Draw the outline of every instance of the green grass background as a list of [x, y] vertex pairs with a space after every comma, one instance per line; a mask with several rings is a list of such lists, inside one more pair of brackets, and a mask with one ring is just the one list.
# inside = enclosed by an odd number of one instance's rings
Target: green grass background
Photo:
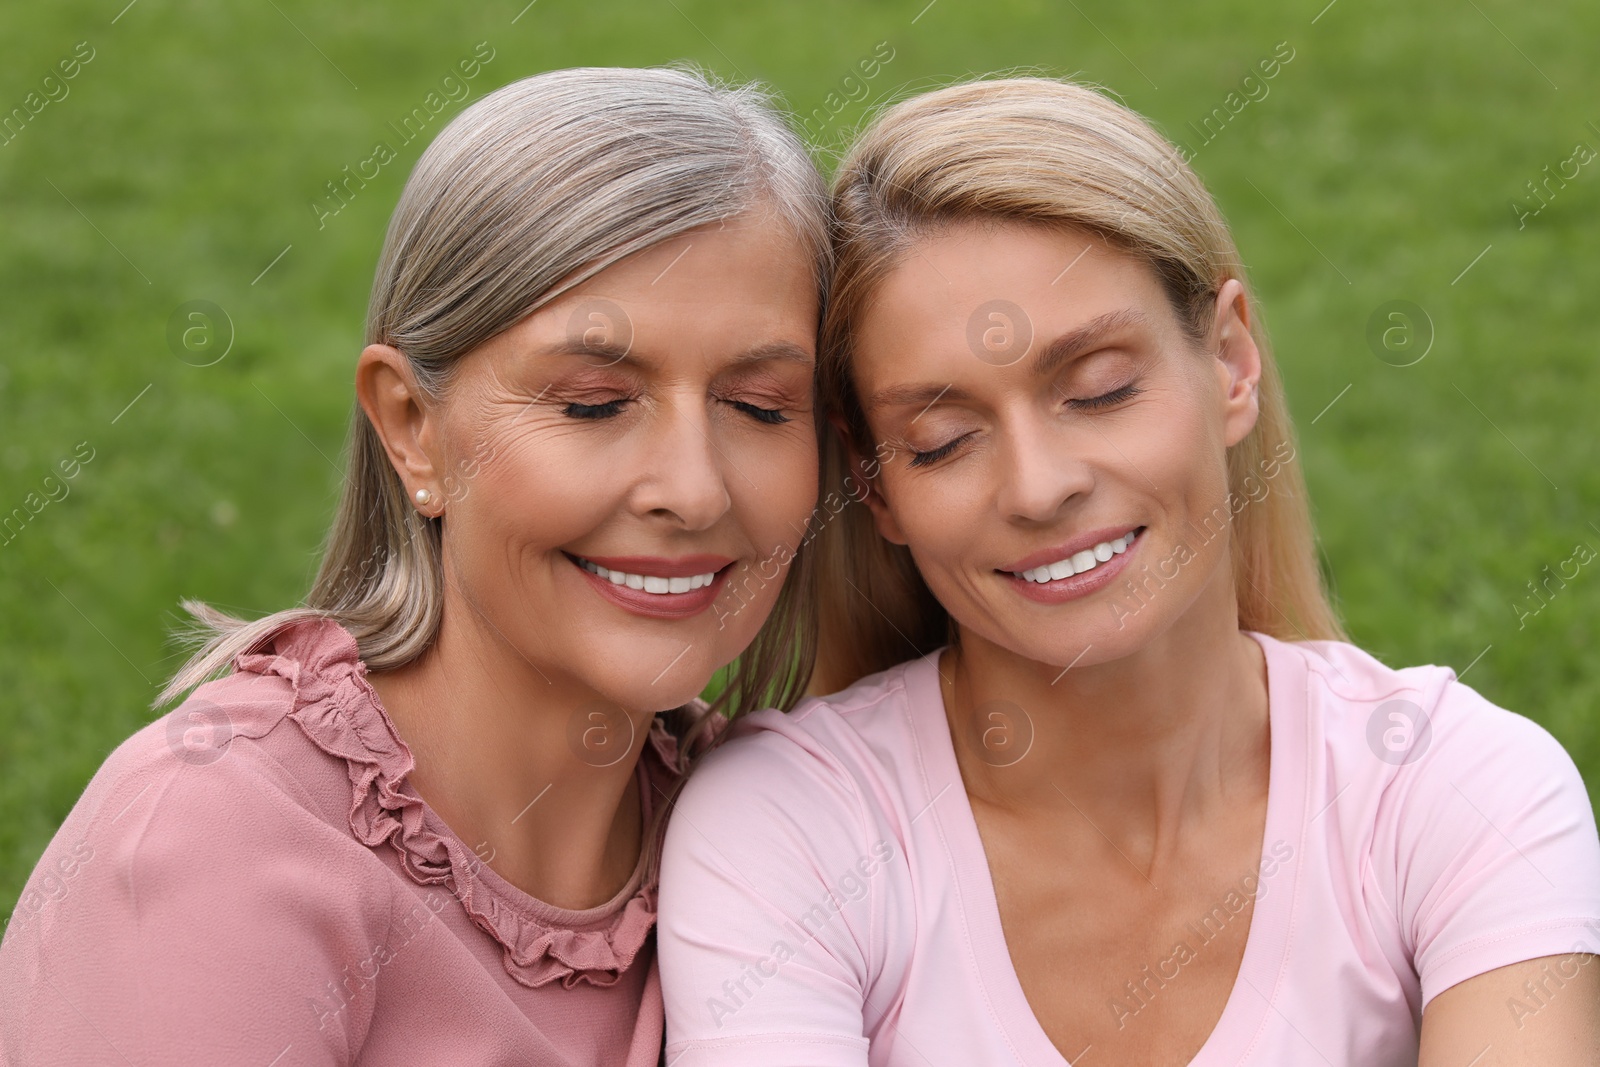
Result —
[[[766, 5], [689, 0], [632, 3], [359, 3], [70, 0], [6, 6], [0, 17], [0, 114], [18, 104], [82, 40], [96, 56], [0, 153], [0, 515], [19, 505], [85, 440], [96, 456], [0, 555], [0, 911], [9, 911], [33, 863], [107, 752], [152, 717], [147, 703], [177, 661], [167, 634], [180, 596], [257, 614], [294, 603], [306, 589], [333, 505], [366, 297], [387, 217], [424, 139], [415, 141], [323, 229], [309, 206], [345, 165], [354, 166], [482, 40], [496, 50], [468, 98], [534, 72], [565, 66], [696, 62], [729, 77], [769, 81], [800, 114], [844, 104], [816, 136], [825, 166], [872, 104], [980, 72], [1024, 67], [1103, 83], [1180, 140], [1283, 40], [1296, 56], [1194, 159], [1236, 230], [1287, 380], [1328, 563], [1355, 640], [1392, 664], [1450, 663], [1485, 695], [1546, 725], [1600, 787], [1600, 663], [1595, 656], [1600, 560], [1588, 566], [1538, 614], [1519, 624], [1529, 582], [1600, 539], [1595, 299], [1600, 290], [1600, 160], [1587, 165], [1521, 229], [1511, 202], [1582, 143], [1600, 149], [1600, 79], [1592, 59], [1600, 8], [1580, 1], [1428, 0], [1393, 7], [1368, 0], [1124, 4], [1103, 0], [927, 0]], [[169, 316], [191, 299], [220, 304], [237, 332], [226, 358], [202, 368], [177, 360], [166, 342]], [[1406, 368], [1379, 361], [1366, 341], [1373, 309], [1402, 298], [1425, 308], [1436, 334], [1426, 359]], [[845, 79], [883, 41], [895, 51], [861, 100], [846, 100]]]

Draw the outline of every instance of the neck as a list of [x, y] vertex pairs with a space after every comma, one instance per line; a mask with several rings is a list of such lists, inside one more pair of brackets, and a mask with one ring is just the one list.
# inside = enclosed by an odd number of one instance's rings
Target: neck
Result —
[[[947, 716], [964, 781], [972, 800], [1009, 814], [1057, 813], [1069, 802], [1114, 843], [1157, 864], [1170, 853], [1186, 828], [1208, 825], [1222, 813], [1264, 799], [1269, 759], [1268, 709], [1263, 656], [1254, 640], [1239, 630], [1231, 573], [1223, 566], [1186, 613], [1132, 654], [1106, 662], [1062, 668], [1029, 660], [962, 629], [959, 647], [945, 652], [939, 666]], [[1027, 744], [997, 757], [981, 743], [984, 728], [1014, 729], [1014, 744]], [[992, 716], [997, 709], [1016, 723]]]
[[610, 900], [626, 885], [637, 863], [644, 831], [636, 769], [654, 715], [626, 708], [627, 722], [612, 714], [608, 725], [628, 749], [586, 761], [571, 742], [573, 721], [586, 706], [609, 707], [600, 696], [562, 671], [525, 659], [487, 619], [448, 589], [438, 639], [423, 657], [401, 668], [368, 676], [416, 763], [408, 782], [446, 823], [491, 869], [525, 892], [558, 908], [585, 909]]

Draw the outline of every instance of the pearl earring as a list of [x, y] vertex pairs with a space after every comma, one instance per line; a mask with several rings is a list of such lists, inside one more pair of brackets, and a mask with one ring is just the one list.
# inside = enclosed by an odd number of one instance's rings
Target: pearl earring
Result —
[[416, 491], [415, 496], [416, 503], [420, 506], [426, 506], [432, 501], [432, 493], [427, 488], [421, 488]]

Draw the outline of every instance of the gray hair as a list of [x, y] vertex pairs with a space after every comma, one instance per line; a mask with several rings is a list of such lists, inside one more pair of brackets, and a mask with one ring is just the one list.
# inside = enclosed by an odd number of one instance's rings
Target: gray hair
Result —
[[[365, 342], [392, 345], [406, 356], [422, 390], [442, 397], [458, 358], [615, 262], [688, 230], [757, 210], [785, 222], [812, 256], [820, 299], [829, 275], [826, 190], [808, 153], [760, 86], [721, 86], [699, 72], [681, 69], [578, 68], [544, 73], [504, 86], [462, 111], [430, 144], [409, 176], [387, 230], [368, 309]], [[228, 667], [237, 655], [257, 649], [276, 629], [305, 618], [332, 618], [354, 633], [362, 660], [374, 670], [398, 668], [424, 653], [437, 637], [443, 602], [441, 522], [416, 512], [363, 410], [354, 407], [345, 485], [316, 577], [303, 605], [247, 622], [195, 601], [182, 601], [196, 621], [190, 637], [199, 647], [153, 702], [158, 709]], [[731, 672], [725, 702], [789, 706], [800, 695], [810, 670], [814, 630], [803, 589], [812, 571], [802, 552], [765, 628]]]

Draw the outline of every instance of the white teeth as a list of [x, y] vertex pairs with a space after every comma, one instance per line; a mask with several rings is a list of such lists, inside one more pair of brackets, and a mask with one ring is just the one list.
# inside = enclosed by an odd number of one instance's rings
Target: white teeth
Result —
[[1083, 573], [1125, 552], [1136, 536], [1136, 532], [1130, 532], [1122, 537], [1097, 544], [1090, 549], [1083, 550], [1066, 559], [1018, 573], [1018, 577], [1024, 580], [1041, 584]]
[[579, 561], [582, 567], [614, 585], [622, 585], [631, 589], [660, 594], [678, 594], [709, 586], [715, 579], [715, 572], [683, 577], [668, 578], [648, 575], [632, 574], [605, 568], [579, 557]]

